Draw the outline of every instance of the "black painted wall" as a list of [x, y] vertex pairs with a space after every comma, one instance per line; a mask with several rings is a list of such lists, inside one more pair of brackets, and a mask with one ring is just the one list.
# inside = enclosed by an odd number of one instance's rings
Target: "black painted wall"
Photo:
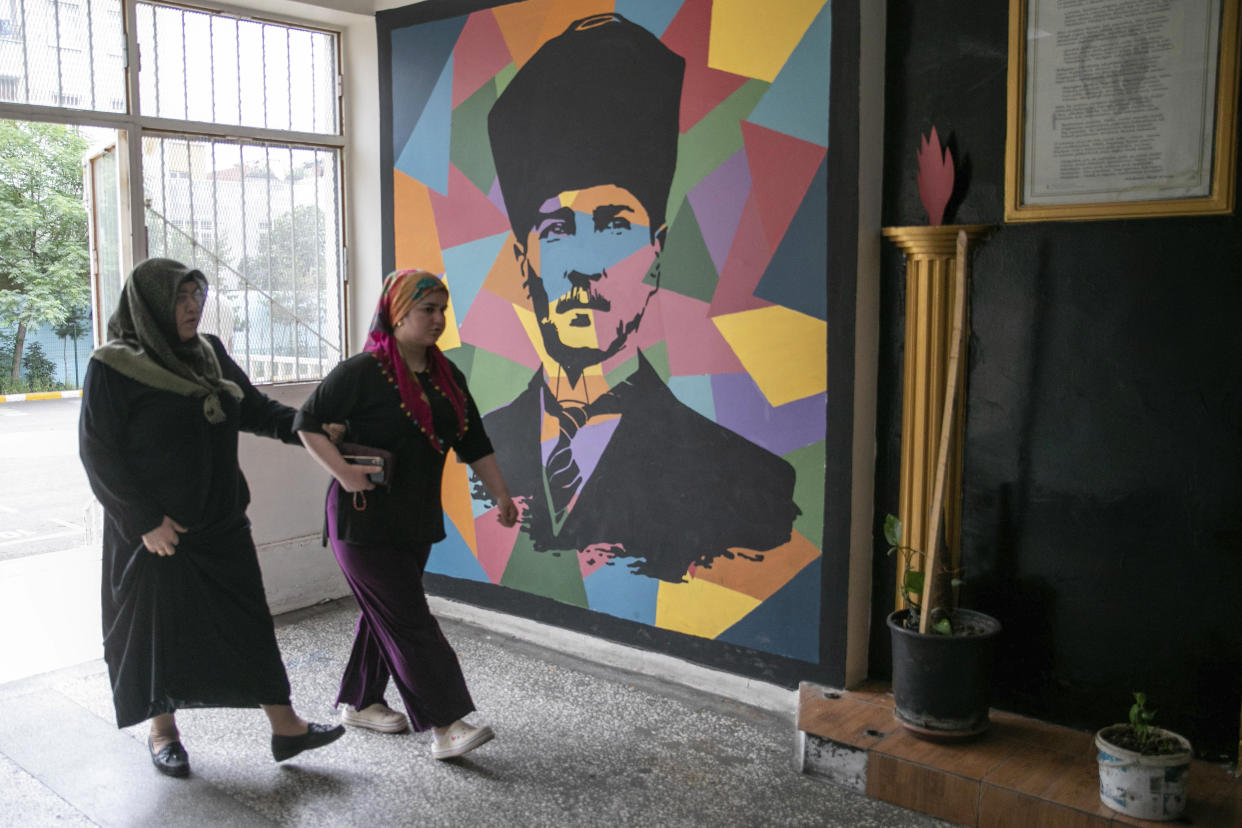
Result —
[[[916, 146], [932, 125], [951, 142], [966, 179], [947, 223], [998, 225], [973, 256], [964, 487], [963, 604], [995, 614], [1004, 624], [996, 682], [996, 707], [1089, 730], [1124, 719], [1134, 690], [1144, 690], [1158, 712], [1157, 723], [1184, 733], [1204, 758], [1236, 756], [1242, 696], [1242, 625], [1237, 610], [1242, 582], [1242, 223], [1237, 216], [1003, 225], [1008, 2], [972, 2], [966, 15], [959, 0], [888, 0], [883, 223], [887, 225], [926, 224], [916, 186]], [[880, 521], [897, 506], [905, 262], [887, 241], [883, 261], [874, 592], [870, 673], [887, 678], [890, 668], [885, 615], [893, 606], [894, 563], [885, 556]]]

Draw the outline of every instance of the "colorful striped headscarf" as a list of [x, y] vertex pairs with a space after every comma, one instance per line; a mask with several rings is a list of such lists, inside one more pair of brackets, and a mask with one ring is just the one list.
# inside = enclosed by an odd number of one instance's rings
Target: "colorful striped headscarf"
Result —
[[[386, 276], [364, 349], [374, 354], [389, 381], [397, 387], [402, 401], [402, 407], [410, 418], [428, 438], [437, 452], [444, 453], [449, 444], [436, 436], [430, 402], [417, 377], [406, 367], [393, 334], [394, 327], [419, 300], [436, 291], [448, 292], [447, 287], [439, 277], [423, 270], [400, 270]], [[450, 401], [457, 418], [457, 438], [462, 437], [466, 430], [465, 393], [456, 383], [450, 364], [439, 348], [433, 345], [427, 349], [427, 367], [430, 381]]]

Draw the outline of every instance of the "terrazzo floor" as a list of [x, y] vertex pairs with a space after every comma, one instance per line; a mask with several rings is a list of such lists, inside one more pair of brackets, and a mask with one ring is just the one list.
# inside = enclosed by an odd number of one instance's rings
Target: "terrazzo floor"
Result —
[[[795, 765], [795, 725], [793, 719], [673, 684], [580, 660], [465, 623], [443, 619], [443, 630], [458, 652], [479, 710], [475, 719], [492, 724], [498, 738], [461, 760], [433, 761], [426, 734], [385, 735], [353, 729], [333, 745], [277, 765], [270, 758], [266, 720], [258, 710], [187, 710], [177, 715], [193, 771], [186, 781], [161, 777], [149, 766], [144, 727], [115, 729], [105, 665], [97, 660], [0, 686], [0, 825], [323, 826], [856, 826], [943, 826], [939, 821], [799, 773]], [[347, 655], [357, 611], [351, 599], [344, 599], [278, 618], [278, 632], [299, 712], [313, 720], [331, 722], [337, 681]], [[395, 691], [387, 701], [399, 710]]]

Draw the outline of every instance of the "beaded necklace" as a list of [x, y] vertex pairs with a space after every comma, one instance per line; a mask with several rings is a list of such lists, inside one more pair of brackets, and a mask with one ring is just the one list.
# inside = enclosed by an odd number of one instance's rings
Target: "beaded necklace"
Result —
[[[450, 443], [435, 435], [434, 414], [422, 379], [409, 370], [393, 333], [393, 322], [400, 319], [420, 297], [436, 290], [448, 291], [440, 278], [424, 271], [404, 270], [395, 272], [386, 277], [364, 349], [374, 355], [386, 379], [397, 392], [402, 410], [429, 441], [437, 452], [445, 454]], [[458, 384], [452, 365], [433, 344], [426, 349], [427, 380], [452, 407], [457, 423], [456, 440], [466, 433], [466, 389]]]
[[[370, 352], [375, 358], [384, 376], [398, 396], [400, 408], [408, 418], [442, 455], [451, 444], [437, 435], [434, 430], [434, 415], [429, 430], [415, 415], [401, 398], [401, 391], [393, 367], [376, 352]], [[408, 369], [408, 373], [415, 384], [419, 394], [430, 412], [431, 402], [422, 383], [427, 382], [441, 396], [448, 400], [448, 396], [436, 381], [428, 365], [426, 371], [418, 372]], [[469, 425], [468, 421], [463, 417], [457, 436], [459, 440], [467, 433]]]

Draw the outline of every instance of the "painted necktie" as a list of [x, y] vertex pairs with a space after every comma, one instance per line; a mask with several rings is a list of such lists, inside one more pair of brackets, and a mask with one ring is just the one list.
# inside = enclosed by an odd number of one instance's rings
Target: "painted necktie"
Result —
[[553, 523], [558, 529], [563, 522], [569, 505], [582, 482], [580, 471], [571, 451], [572, 440], [589, 416], [586, 406], [571, 403], [561, 404], [556, 413], [559, 425], [558, 439], [546, 463], [546, 476]]
[[583, 482], [580, 470], [572, 452], [572, 440], [589, 418], [597, 415], [617, 413], [617, 396], [607, 394], [586, 405], [569, 402], [559, 404], [553, 403], [559, 426], [558, 438], [545, 467], [548, 492], [554, 530], [558, 532], [566, 517], [573, 499]]

